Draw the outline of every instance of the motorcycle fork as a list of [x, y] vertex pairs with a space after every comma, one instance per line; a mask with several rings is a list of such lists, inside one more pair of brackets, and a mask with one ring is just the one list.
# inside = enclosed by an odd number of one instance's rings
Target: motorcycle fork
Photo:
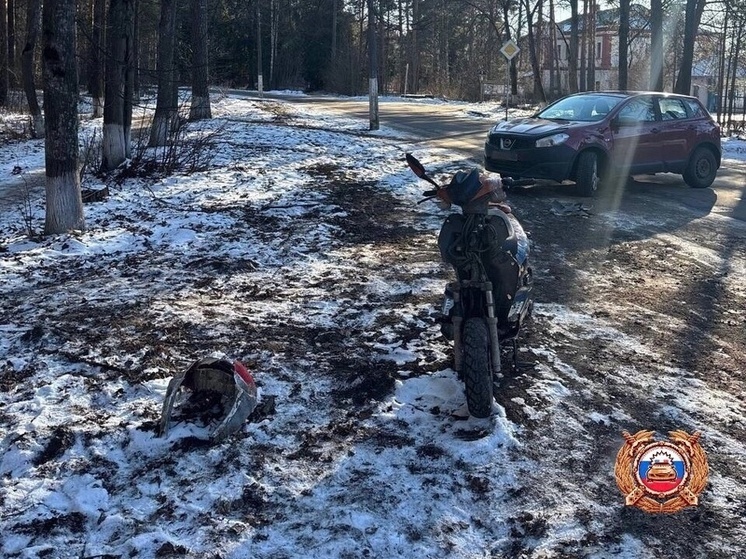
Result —
[[461, 303], [460, 283], [451, 283], [449, 286], [453, 294], [454, 308], [454, 312], [452, 317], [454, 350], [454, 368], [457, 372], [461, 372], [462, 356], [462, 347], [461, 338], [463, 315], [463, 309]]
[[500, 356], [500, 350], [495, 311], [494, 299], [491, 282], [479, 282], [464, 280], [464, 281], [451, 283], [449, 286], [453, 294], [454, 306], [455, 311], [452, 318], [454, 347], [454, 367], [457, 372], [461, 372], [462, 358], [462, 347], [461, 340], [463, 316], [463, 310], [461, 294], [461, 287], [467, 288], [471, 287], [480, 289], [483, 293], [486, 311], [485, 319], [487, 323], [490, 338], [492, 369], [494, 375], [501, 371]]
[[486, 320], [488, 325], [488, 329], [490, 337], [492, 368], [493, 375], [499, 374], [501, 370], [500, 355], [500, 350], [497, 326], [497, 318], [495, 314], [495, 310], [494, 299], [491, 282], [484, 282], [483, 287], [487, 312]]

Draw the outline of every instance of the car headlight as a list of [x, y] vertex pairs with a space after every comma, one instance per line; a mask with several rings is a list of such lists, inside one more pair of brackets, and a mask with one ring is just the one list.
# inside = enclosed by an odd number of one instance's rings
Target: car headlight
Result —
[[557, 146], [562, 144], [569, 139], [569, 135], [565, 133], [554, 134], [554, 135], [542, 138], [536, 141], [535, 145], [537, 148]]

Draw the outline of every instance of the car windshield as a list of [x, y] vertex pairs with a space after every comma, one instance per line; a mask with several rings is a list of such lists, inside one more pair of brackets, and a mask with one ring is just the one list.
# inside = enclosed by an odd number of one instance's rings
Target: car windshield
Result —
[[562, 99], [535, 115], [539, 118], [551, 120], [584, 121], [592, 122], [603, 119], [613, 107], [622, 101], [622, 97], [607, 95], [583, 95], [579, 96], [573, 96]]

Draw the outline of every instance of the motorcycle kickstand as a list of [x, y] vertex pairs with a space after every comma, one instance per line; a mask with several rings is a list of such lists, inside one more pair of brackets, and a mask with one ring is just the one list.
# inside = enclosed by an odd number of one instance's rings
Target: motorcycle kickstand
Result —
[[528, 370], [534, 368], [535, 364], [530, 362], [519, 362], [518, 359], [517, 338], [513, 338], [511, 341], [512, 350], [511, 373], [516, 374], [522, 371]]

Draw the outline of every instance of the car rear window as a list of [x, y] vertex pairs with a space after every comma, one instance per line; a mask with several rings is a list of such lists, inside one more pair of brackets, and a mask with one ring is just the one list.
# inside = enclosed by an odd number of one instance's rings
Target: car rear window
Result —
[[693, 99], [687, 99], [686, 102], [689, 107], [692, 117], [701, 117], [706, 116], [705, 110], [700, 103]]
[[659, 98], [659, 104], [661, 115], [661, 119], [665, 121], [668, 120], [675, 120], [684, 119], [688, 117], [686, 105], [682, 99], [672, 98]]

